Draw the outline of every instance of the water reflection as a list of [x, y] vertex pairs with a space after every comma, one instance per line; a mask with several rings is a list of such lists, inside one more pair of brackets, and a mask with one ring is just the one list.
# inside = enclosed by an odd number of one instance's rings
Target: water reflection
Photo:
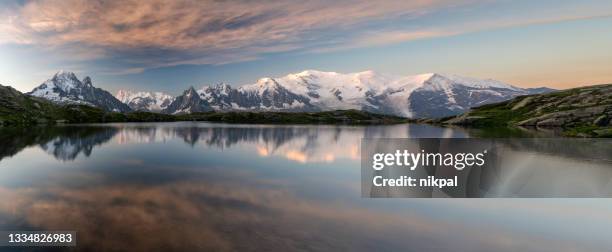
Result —
[[5, 144], [0, 151], [0, 159], [18, 153], [21, 149], [34, 145], [38, 145], [44, 150], [59, 160], [66, 161], [74, 160], [81, 153], [85, 156], [90, 156], [94, 147], [102, 145], [114, 138], [119, 144], [152, 143], [162, 143], [172, 139], [180, 139], [191, 147], [200, 144], [217, 148], [230, 148], [235, 145], [246, 144], [252, 145], [254, 151], [263, 156], [278, 155], [300, 162], [315, 161], [332, 161], [338, 157], [355, 159], [359, 158], [359, 144], [361, 138], [398, 138], [421, 137], [467, 137], [466, 133], [459, 129], [442, 128], [423, 125], [402, 125], [361, 127], [341, 126], [320, 126], [316, 127], [304, 126], [233, 125], [198, 123], [171, 123], [167, 124], [129, 124], [73, 126], [27, 129], [8, 129], [0, 130], [0, 137]]
[[33, 145], [38, 145], [44, 150], [59, 160], [66, 161], [73, 160], [81, 153], [88, 157], [95, 146], [103, 144], [109, 141], [117, 134], [119, 130], [113, 127], [93, 126], [89, 127], [67, 126], [65, 127], [52, 127], [12, 128], [0, 128], [0, 139], [2, 143], [0, 147], [0, 160], [8, 156], [13, 156], [23, 149]]
[[608, 236], [612, 226], [612, 205], [605, 201], [527, 200], [442, 201], [438, 200], [381, 200], [360, 198], [358, 147], [361, 137], [468, 137], [467, 131], [418, 125], [404, 125], [361, 127], [337, 126], [258, 126], [193, 123], [163, 123], [159, 124], [117, 124], [20, 130], [0, 129], [0, 200], [0, 230], [76, 230], [78, 238], [78, 251], [191, 251], [201, 250], [224, 251], [247, 250], [265, 251], [322, 250], [327, 251], [366, 250], [545, 251], [599, 251], [612, 246]]
[[[365, 139], [363, 147], [368, 159], [362, 160], [362, 195], [372, 197], [465, 197], [469, 198], [500, 197], [611, 197], [612, 193], [612, 141], [607, 139], [543, 138], [467, 139], [442, 139], [416, 138], [414, 139]], [[439, 162], [425, 167], [419, 166], [413, 169], [391, 167], [376, 171], [371, 168], [373, 153], [394, 153], [396, 150], [423, 151], [423, 153], [449, 153], [463, 155], [463, 153], [480, 153], [487, 151], [482, 166], [466, 166], [464, 160], [458, 161], [465, 166], [461, 171], [450, 165], [445, 165]], [[445, 187], [377, 187], [372, 184], [372, 180], [376, 175], [385, 178], [399, 178], [403, 176], [419, 179], [427, 179], [432, 176], [439, 179], [457, 180], [459, 186]], [[434, 157], [427, 162], [436, 162]]]
[[[155, 251], [160, 249], [178, 251], [209, 250], [215, 251], [236, 250], [242, 251], [299, 250], [368, 250], [386, 248], [416, 247], [419, 239], [424, 239], [419, 246], [427, 245], [428, 236], [450, 227], [446, 224], [437, 226], [415, 216], [388, 213], [384, 214], [364, 208], [351, 207], [344, 204], [304, 199], [278, 186], [269, 185], [259, 188], [265, 182], [254, 180], [246, 187], [243, 182], [217, 178], [223, 182], [208, 180], [204, 183], [192, 181], [166, 183], [147, 186], [135, 184], [115, 184], [91, 186], [83, 188], [39, 187], [14, 190], [0, 189], [0, 197], [8, 201], [0, 202], [0, 211], [4, 220], [10, 221], [0, 223], [5, 227], [17, 226], [30, 229], [75, 230], [79, 232], [79, 248], [85, 251], [97, 250], [106, 251], [127, 248], [131, 251]], [[409, 240], [398, 239], [407, 233], [415, 237]]]

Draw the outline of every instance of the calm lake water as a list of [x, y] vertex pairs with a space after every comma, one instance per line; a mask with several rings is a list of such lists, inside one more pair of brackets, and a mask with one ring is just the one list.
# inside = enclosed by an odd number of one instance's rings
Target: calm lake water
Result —
[[[612, 199], [373, 199], [361, 197], [360, 178], [360, 138], [461, 138], [474, 136], [476, 132], [422, 125], [363, 126], [288, 126], [232, 125], [182, 122], [176, 123], [91, 125], [20, 129], [0, 129], [0, 230], [76, 230], [78, 249], [88, 251], [125, 250], [134, 251], [255, 250], [259, 251], [318, 250], [332, 251], [369, 250], [421, 251], [426, 250], [480, 251], [605, 251], [612, 248]], [[601, 183], [610, 185], [608, 177], [601, 177]]]

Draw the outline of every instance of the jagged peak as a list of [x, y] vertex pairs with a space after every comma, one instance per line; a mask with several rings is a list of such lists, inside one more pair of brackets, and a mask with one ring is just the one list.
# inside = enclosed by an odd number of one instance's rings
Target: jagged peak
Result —
[[48, 88], [56, 87], [66, 92], [74, 88], [78, 88], [83, 84], [76, 76], [74, 72], [64, 70], [60, 70], [53, 75], [53, 77], [44, 82], [40, 85], [34, 88], [29, 94], [33, 94], [36, 90], [40, 90]]
[[72, 78], [77, 79], [76, 74], [73, 72], [64, 70], [60, 70], [52, 77], [55, 78]]
[[198, 95], [197, 90], [193, 87], [195, 86], [191, 86], [183, 92], [183, 95], [186, 96], [190, 97], [191, 96], [195, 94], [196, 95]]
[[201, 94], [199, 95], [203, 95], [212, 93], [219, 94], [223, 94], [227, 95], [233, 88], [232, 89], [231, 85], [221, 82], [213, 85], [205, 86], [201, 89], [196, 91]]
[[127, 103], [132, 99], [136, 96], [140, 94], [140, 92], [130, 91], [132, 90], [119, 89], [114, 96], [119, 100], [125, 103]]
[[82, 82], [85, 86], [89, 86], [92, 87], [93, 85], [90, 77], [88, 76], [86, 76], [82, 81]]
[[61, 69], [54, 75], [64, 75], [69, 74], [67, 75], [72, 75], [76, 74], [74, 72], [63, 69]]
[[174, 97], [164, 92], [156, 91], [151, 92], [147, 91], [136, 91], [124, 89], [120, 89], [116, 92], [115, 97], [121, 100], [123, 100], [119, 98], [132, 98], [137, 97], [152, 96], [165, 98], [166, 97]]
[[232, 86], [224, 82], [219, 82], [221, 83], [216, 84], [216, 86], [225, 87], [230, 87]]
[[223, 82], [222, 82], [212, 85], [206, 87], [206, 88], [210, 88], [220, 90], [225, 90], [233, 88], [231, 87], [232, 86]]

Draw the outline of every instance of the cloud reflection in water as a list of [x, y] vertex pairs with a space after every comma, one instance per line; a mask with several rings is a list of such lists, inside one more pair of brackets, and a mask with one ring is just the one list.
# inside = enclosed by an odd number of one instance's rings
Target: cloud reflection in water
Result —
[[[463, 130], [411, 125], [364, 127], [330, 126], [255, 126], [194, 123], [163, 124], [120, 124], [109, 126], [83, 127], [0, 134], [11, 146], [0, 149], [3, 158], [0, 162], [0, 203], [0, 230], [38, 229], [57, 230], [77, 230], [79, 250], [98, 251], [127, 248], [133, 251], [236, 250], [411, 250], [500, 251], [593, 251], [604, 250], [612, 246], [612, 242], [607, 238], [612, 222], [606, 215], [612, 208], [606, 201], [582, 200], [410, 200], [402, 199], [384, 200], [360, 199], [358, 159], [360, 138], [368, 137], [467, 137]], [[58, 161], [35, 166], [30, 155], [42, 155], [47, 159], [49, 154]]]

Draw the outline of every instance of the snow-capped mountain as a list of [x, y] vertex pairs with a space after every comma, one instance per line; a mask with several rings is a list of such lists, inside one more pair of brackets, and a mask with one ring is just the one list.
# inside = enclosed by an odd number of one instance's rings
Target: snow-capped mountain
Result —
[[[89, 157], [95, 147], [111, 140], [119, 131], [119, 129], [112, 127], [105, 127], [103, 128], [99, 128], [93, 129], [96, 134], [91, 134], [91, 129], [83, 137], [82, 134], [86, 132], [80, 132], [84, 129], [72, 131], [72, 135], [60, 135], [46, 142], [40, 144], [40, 147], [46, 152], [54, 156], [56, 159], [64, 161], [74, 160], [78, 155], [82, 153], [86, 156]], [[78, 138], [74, 138], [75, 134], [82, 136]]]
[[190, 86], [190, 88], [184, 91], [182, 95], [176, 97], [173, 102], [166, 107], [161, 113], [178, 114], [184, 113], [203, 112], [211, 111], [213, 110], [210, 106], [207, 101], [200, 98], [200, 96], [194, 88]]
[[134, 111], [141, 111], [160, 112], [165, 109], [171, 104], [175, 97], [161, 92], [136, 92], [125, 90], [119, 90], [115, 96], [117, 99], [126, 104]]
[[[196, 91], [192, 88], [174, 100], [177, 105], [168, 107], [164, 112], [169, 113], [185, 113], [210, 110], [227, 111], [234, 110], [257, 111], [320, 111], [344, 109], [356, 109], [377, 113], [390, 114], [408, 117], [443, 117], [462, 113], [475, 106], [507, 100], [516, 96], [550, 91], [550, 89], [523, 89], [498, 81], [432, 73], [410, 76], [397, 76], [381, 74], [371, 71], [346, 74], [308, 70], [278, 78], [262, 78], [255, 83], [237, 88], [224, 84], [205, 87]], [[199, 95], [193, 96], [194, 91]]]
[[346, 74], [308, 70], [276, 78], [262, 78], [255, 83], [235, 88], [225, 84], [207, 86], [199, 90], [191, 87], [176, 98], [160, 92], [133, 92], [121, 90], [117, 93], [116, 98], [106, 91], [93, 86], [89, 77], [79, 80], [74, 73], [61, 71], [28, 94], [35, 96], [42, 97], [57, 103], [83, 104], [101, 107], [109, 111], [148, 111], [172, 114], [213, 111], [274, 111], [307, 112], [351, 109], [416, 118], [429, 117], [444, 117], [466, 112], [469, 108], [486, 104], [504, 101], [518, 96], [553, 91], [546, 88], [523, 89], [499, 81], [488, 79], [479, 79], [447, 74], [432, 73], [409, 76], [388, 75], [369, 71]]
[[82, 81], [78, 79], [74, 73], [65, 71], [60, 71], [54, 75], [54, 76], [37, 87], [27, 94], [43, 98], [59, 104], [79, 104], [95, 106], [102, 108], [109, 111], [126, 112], [131, 110], [128, 106], [117, 99], [110, 93], [102, 89], [94, 87], [90, 77], [85, 77]]
[[213, 110], [238, 110], [273, 111], [277, 110], [288, 111], [319, 111], [320, 109], [309, 103], [310, 99], [289, 90], [274, 79], [268, 78], [263, 78], [253, 85], [245, 86], [235, 89], [226, 84], [220, 84], [213, 86], [205, 87], [197, 91], [201, 98], [206, 101]]

